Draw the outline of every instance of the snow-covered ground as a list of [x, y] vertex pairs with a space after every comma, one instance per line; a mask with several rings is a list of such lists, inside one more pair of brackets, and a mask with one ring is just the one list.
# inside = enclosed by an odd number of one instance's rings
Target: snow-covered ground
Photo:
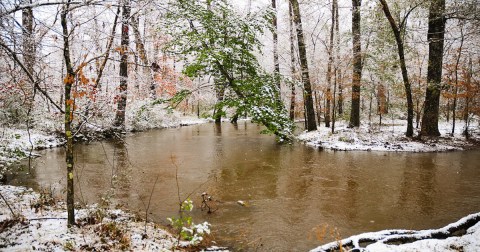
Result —
[[170, 110], [163, 104], [151, 105], [147, 103], [136, 103], [131, 106], [130, 110], [132, 111], [127, 116], [126, 126], [128, 131], [141, 131], [150, 129], [161, 128], [166, 128], [190, 125], [204, 123], [209, 121], [207, 119], [199, 118], [192, 116], [186, 115], [178, 111], [174, 110]]
[[[480, 128], [478, 122], [472, 122], [469, 128], [471, 137], [468, 142], [462, 134], [465, 126], [463, 122], [457, 122], [455, 136], [450, 136], [451, 128], [451, 123], [441, 122], [439, 126], [441, 137], [437, 138], [418, 140], [405, 137], [406, 127], [406, 121], [396, 120], [394, 121], [385, 121], [382, 126], [363, 124], [358, 128], [347, 128], [348, 123], [344, 121], [338, 122], [337, 121], [334, 134], [331, 133], [331, 128], [327, 128], [323, 126], [319, 126], [317, 131], [305, 132], [299, 135], [298, 139], [310, 146], [326, 149], [350, 151], [350, 150], [371, 151], [387, 151], [410, 152], [435, 152], [459, 150], [468, 149], [476, 146], [480, 141]], [[417, 131], [414, 135], [418, 135]]]
[[[311, 250], [311, 252], [318, 252], [339, 250], [339, 247], [343, 247], [343, 251], [352, 251], [358, 249], [354, 251], [377, 252], [392, 251], [399, 252], [422, 251], [434, 251], [438, 252], [455, 251], [469, 251], [473, 252], [480, 251], [480, 213], [476, 213], [467, 216], [454, 223], [448, 225], [439, 229], [414, 231], [416, 230], [387, 230], [357, 235], [342, 240], [329, 243]], [[463, 235], [461, 231], [466, 231]]]
[[[64, 203], [55, 201], [50, 198], [23, 187], [7, 186], [0, 186], [0, 250], [17, 251], [30, 251], [34, 250], [45, 251], [113, 251], [123, 250], [140, 251], [165, 251], [182, 250], [190, 245], [187, 241], [179, 241], [168, 232], [153, 223], [140, 221], [133, 215], [117, 209], [106, 209], [95, 206], [77, 210], [75, 217], [78, 226], [68, 229], [66, 207]], [[221, 247], [209, 247], [207, 251], [222, 251]]]
[[6, 128], [0, 128], [0, 179], [2, 174], [4, 174], [6, 168], [18, 160], [29, 156], [32, 149], [32, 156], [38, 155], [33, 151], [42, 149], [56, 147], [64, 144], [64, 140], [57, 136], [34, 130], [30, 130], [30, 136], [27, 130]]

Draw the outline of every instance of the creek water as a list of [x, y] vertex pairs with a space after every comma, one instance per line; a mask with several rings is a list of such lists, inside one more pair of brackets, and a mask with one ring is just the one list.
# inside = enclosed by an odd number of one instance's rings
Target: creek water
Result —
[[[273, 136], [259, 134], [261, 127], [248, 122], [240, 122], [237, 126], [226, 122], [220, 127], [210, 124], [149, 131], [128, 136], [123, 143], [107, 141], [75, 145], [76, 177], [76, 196], [78, 201], [88, 204], [99, 202], [106, 199], [123, 206], [144, 216], [148, 207], [148, 219], [167, 225], [166, 217], [177, 216], [179, 199], [191, 198], [196, 206], [192, 212], [194, 223], [209, 221], [212, 225], [214, 240], [220, 245], [225, 245], [237, 251], [304, 251], [333, 240], [364, 232], [398, 228], [407, 229], [425, 229], [441, 227], [471, 213], [480, 211], [480, 151], [471, 151], [440, 153], [339, 152], [317, 150], [298, 143], [291, 145], [277, 145]], [[65, 161], [63, 148], [43, 151], [28, 174], [14, 176], [8, 183], [38, 188], [48, 188], [61, 195], [65, 179]], [[201, 192], [206, 192], [213, 197], [212, 207], [217, 210], [211, 214], [200, 210]], [[107, 196], [113, 185], [113, 196]]]

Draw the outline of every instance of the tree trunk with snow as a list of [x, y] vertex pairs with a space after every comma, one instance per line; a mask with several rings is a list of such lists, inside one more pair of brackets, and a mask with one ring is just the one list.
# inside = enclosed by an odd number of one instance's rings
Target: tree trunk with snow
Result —
[[280, 71], [279, 65], [278, 44], [278, 30], [277, 17], [276, 0], [272, 0], [272, 5], [271, 5], [274, 12], [274, 15], [272, 20], [273, 32], [273, 56], [274, 68], [275, 80], [278, 88], [280, 91], [280, 77], [279, 79]]
[[[35, 43], [34, 20], [33, 11], [31, 7], [29, 7], [22, 10], [22, 22], [23, 30], [22, 28], [23, 34], [22, 33], [23, 41], [23, 60], [27, 71], [32, 75], [33, 75], [36, 51], [35, 47]], [[33, 103], [33, 97], [34, 85], [24, 87], [25, 99], [29, 105], [29, 108]], [[33, 0], [23, 0], [21, 4], [31, 4]]]
[[362, 66], [361, 43], [361, 27], [360, 29], [361, 21], [360, 9], [361, 5], [361, 0], [352, 0], [352, 4], [353, 8], [352, 13], [353, 53], [353, 64], [352, 87], [352, 96], [351, 113], [350, 118], [349, 127], [360, 127], [360, 93], [362, 73]]
[[296, 99], [295, 84], [296, 63], [295, 58], [295, 40], [294, 27], [293, 14], [292, 5], [289, 1], [288, 5], [289, 7], [289, 14], [290, 36], [290, 54], [291, 60], [290, 64], [291, 72], [291, 76], [292, 80], [290, 88], [291, 90], [291, 96], [290, 103], [289, 116], [292, 121], [294, 120], [295, 114], [295, 103]]
[[316, 124], [314, 108], [312, 93], [312, 89], [310, 79], [306, 52], [306, 48], [301, 19], [299, 7], [299, 4], [297, 0], [289, 0], [292, 5], [292, 9], [293, 13], [297, 36], [297, 40], [299, 52], [301, 69], [302, 76], [302, 80], [304, 87], [304, 97], [305, 111], [307, 123], [306, 131], [313, 131], [317, 129], [317, 124]]
[[67, 204], [67, 224], [69, 228], [75, 224], [74, 203], [74, 176], [73, 172], [74, 168], [73, 141], [73, 134], [71, 128], [73, 119], [74, 101], [71, 96], [72, 88], [75, 82], [76, 74], [73, 68], [70, 55], [69, 34], [67, 23], [67, 16], [70, 6], [69, 2], [64, 5], [61, 14], [61, 20], [63, 39], [63, 52], [65, 64], [67, 72], [64, 81], [65, 90], [64, 95], [65, 96], [64, 103], [65, 112], [64, 119], [64, 128], [66, 144], [66, 155], [67, 177], [67, 194], [66, 198]]
[[429, 43], [429, 54], [427, 76], [427, 87], [425, 97], [425, 102], [424, 111], [422, 119], [421, 134], [423, 136], [441, 136], [438, 127], [441, 86], [443, 58], [445, 26], [446, 20], [444, 16], [445, 8], [445, 0], [432, 0], [430, 5], [428, 23], [428, 34], [427, 38]]
[[455, 83], [453, 100], [452, 111], [452, 128], [451, 135], [453, 136], [455, 132], [456, 114], [457, 101], [458, 91], [458, 84], [459, 86], [458, 79], [458, 70], [463, 48], [464, 38], [463, 25], [461, 25], [460, 34], [461, 34], [460, 41], [460, 45], [458, 50], [458, 54], [455, 65]]
[[335, 18], [335, 4], [332, 0], [332, 5], [331, 14], [332, 12], [331, 20], [330, 35], [329, 39], [328, 56], [329, 56], [327, 66], [327, 77], [326, 75], [327, 83], [326, 96], [325, 119], [325, 127], [330, 127], [331, 117], [331, 110], [332, 95], [331, 91], [332, 77], [332, 69], [334, 57], [333, 52], [334, 40]]
[[121, 38], [121, 44], [120, 55], [121, 53], [119, 72], [120, 79], [119, 92], [116, 116], [114, 124], [115, 127], [121, 130], [125, 130], [125, 113], [127, 102], [128, 80], [128, 71], [129, 31], [130, 7], [130, 0], [122, 0], [122, 15]]

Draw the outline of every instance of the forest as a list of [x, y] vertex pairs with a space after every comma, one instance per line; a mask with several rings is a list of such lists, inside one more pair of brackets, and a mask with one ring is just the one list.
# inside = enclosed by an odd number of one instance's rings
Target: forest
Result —
[[[0, 243], [0, 248], [8, 250], [116, 250], [299, 251], [339, 251], [363, 247], [370, 251], [404, 251], [439, 248], [443, 251], [479, 251], [480, 218], [478, 192], [480, 130], [480, 2], [476, 0], [328, 0], [194, 0], [5, 0], [0, 3]], [[396, 215], [424, 217], [401, 222]], [[254, 228], [272, 224], [271, 229], [256, 233]], [[283, 238], [285, 232], [297, 232], [290, 238]]]

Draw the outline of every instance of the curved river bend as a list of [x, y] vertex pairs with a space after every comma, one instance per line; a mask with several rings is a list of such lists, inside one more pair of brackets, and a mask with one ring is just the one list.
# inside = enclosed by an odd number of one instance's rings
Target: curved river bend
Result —
[[[160, 223], [167, 224], [166, 218], [177, 215], [178, 200], [175, 176], [175, 164], [178, 168], [178, 179], [181, 199], [190, 195], [196, 206], [200, 205], [202, 192], [208, 192], [217, 202], [218, 210], [210, 215], [196, 207], [193, 212], [194, 222], [208, 221], [213, 224], [214, 239], [221, 245], [231, 246], [234, 250], [285, 251], [304, 251], [333, 240], [359, 233], [393, 228], [416, 229], [438, 228], [471, 213], [480, 211], [480, 151], [437, 153], [338, 152], [330, 151], [319, 151], [301, 144], [281, 145], [275, 143], [273, 136], [259, 135], [261, 127], [247, 122], [241, 122], [236, 126], [225, 122], [221, 127], [207, 124], [145, 132], [127, 137], [125, 144], [109, 142], [76, 145], [76, 194], [79, 201], [90, 204], [100, 201], [114, 184], [116, 194], [110, 200], [134, 211], [144, 212], [153, 187], [149, 218]], [[42, 157], [37, 159], [30, 175], [17, 176], [9, 183], [34, 187], [52, 187], [57, 193], [61, 193], [65, 172], [64, 149], [45, 150]], [[245, 207], [238, 204], [239, 200], [245, 201]]]

